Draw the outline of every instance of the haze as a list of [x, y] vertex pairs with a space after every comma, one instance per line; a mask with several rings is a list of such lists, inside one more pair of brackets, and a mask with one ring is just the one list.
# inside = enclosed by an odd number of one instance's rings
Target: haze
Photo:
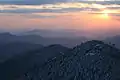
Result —
[[[88, 2], [92, 0], [89, 0], [83, 3], [86, 0], [81, 0], [82, 1], [81, 3], [80, 0], [57, 0], [53, 1], [50, 4], [48, 0], [39, 2], [39, 4], [30, 4], [28, 5], [23, 3], [20, 5], [19, 5], [16, 3], [13, 2], [16, 1], [5, 0], [10, 2], [2, 4], [0, 4], [0, 29], [6, 31], [14, 31], [39, 29], [55, 30], [62, 30], [67, 31], [72, 30], [77, 31], [77, 35], [79, 35], [83, 34], [83, 36], [95, 36], [114, 35], [119, 35], [120, 27], [120, 8], [119, 1], [117, 2], [118, 1], [109, 2], [111, 1], [105, 2]], [[37, 0], [34, 1], [30, 0], [33, 2], [37, 2]], [[102, 0], [95, 0], [98, 1], [104, 1]], [[27, 0], [26, 1], [27, 3]]]

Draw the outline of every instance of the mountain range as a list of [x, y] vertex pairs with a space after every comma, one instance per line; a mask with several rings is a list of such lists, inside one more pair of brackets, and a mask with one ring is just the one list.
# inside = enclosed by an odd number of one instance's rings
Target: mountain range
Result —
[[57, 44], [44, 47], [43, 47], [40, 49], [30, 51], [21, 55], [19, 55], [15, 56], [0, 64], [0, 79], [5, 80], [119, 80], [120, 78], [120, 73], [119, 75], [120, 69], [119, 70], [120, 64], [120, 50], [115, 47], [115, 46], [102, 42], [102, 41], [93, 40], [91, 41], [84, 42], [72, 48], [68, 48]]
[[120, 73], [119, 75], [120, 69], [119, 70], [120, 64], [120, 50], [114, 47], [104, 43], [101, 41], [97, 41], [93, 40], [82, 44], [75, 47], [71, 50], [71, 53], [67, 53], [61, 54], [60, 55], [55, 57], [50, 60], [49, 60], [46, 62], [41, 66], [37, 66], [32, 69], [31, 70], [27, 72], [17, 80], [119, 80], [120, 78]]
[[[92, 40], [95, 38], [92, 38], [84, 36], [75, 36], [75, 33], [77, 32], [66, 32], [62, 31], [64, 32], [59, 31], [57, 32], [45, 30], [31, 30], [33, 31], [29, 31], [21, 33], [16, 33], [12, 34], [8, 32], [2, 33], [0, 33], [0, 45], [8, 43], [20, 42], [27, 43], [36, 44], [40, 44], [44, 46], [46, 46], [54, 44], [60, 44], [62, 45], [70, 48], [76, 46], [76, 45], [81, 43], [82, 42], [90, 40]], [[120, 48], [120, 42], [119, 44], [120, 36], [120, 35], [115, 35], [117, 36], [107, 37], [103, 39], [99, 37], [98, 36], [97, 40], [101, 40], [110, 44], [114, 44], [117, 48]], [[63, 35], [64, 34], [66, 35]]]
[[[65, 46], [71, 48], [81, 43], [82, 42], [89, 41], [87, 40], [92, 40], [91, 38], [87, 38], [83, 36], [81, 37], [76, 37], [78, 36], [70, 37], [73, 35], [71, 35], [72, 33], [70, 34], [71, 36], [67, 37], [61, 37], [63, 36], [59, 37], [61, 36], [57, 37], [52, 37], [54, 36], [48, 37], [44, 35], [49, 35], [47, 34], [51, 35], [55, 33], [50, 31], [49, 32], [48, 30], [46, 34], [43, 34], [47, 31], [36, 30], [32, 30], [34, 31], [29, 31], [24, 33], [16, 34], [17, 35], [9, 33], [8, 32], [4, 33], [0, 33], [0, 62], [3, 62], [8, 59], [14, 56], [15, 55], [22, 54], [30, 50], [32, 51], [33, 50], [40, 49], [41, 47], [50, 45], [55, 44], [59, 44], [63, 46]], [[103, 41], [109, 44], [118, 48], [120, 48], [120, 42], [119, 44], [120, 38], [120, 37], [118, 34], [117, 36], [109, 37], [108, 37], [105, 39], [100, 39]], [[60, 34], [59, 31], [58, 34]], [[67, 36], [66, 34], [65, 36]], [[40, 36], [41, 35], [43, 36]]]
[[64, 47], [60, 45], [49, 45], [51, 46], [43, 47], [43, 48], [31, 51], [28, 52], [21, 55], [14, 56], [14, 57], [7, 60], [3, 63], [1, 63], [0, 70], [3, 75], [1, 76], [2, 78], [2, 80], [14, 80], [14, 78], [18, 77], [23, 74], [27, 71], [28, 71], [32, 68], [36, 66], [40, 66], [41, 65], [46, 61], [51, 58], [65, 52], [67, 52], [68, 48]]
[[0, 78], [2, 80], [51, 80], [118, 80], [120, 79], [119, 74], [119, 65], [120, 59], [119, 61], [120, 55], [120, 42], [119, 44], [120, 37], [119, 35], [111, 37], [109, 37], [101, 41], [94, 40], [90, 41], [91, 39], [84, 37], [48, 37], [40, 36], [41, 33], [38, 31], [31, 31], [33, 32], [28, 32], [20, 35], [20, 34], [2, 33], [0, 33], [0, 75], [1, 73]]
[[[29, 43], [40, 44], [46, 46], [53, 44], [60, 44], [68, 47], [72, 47], [76, 45], [78, 42], [78, 44], [83, 41], [87, 40], [87, 38], [85, 37], [48, 37], [40, 36], [40, 34], [38, 35], [39, 34], [35, 34], [39, 32], [34, 33], [36, 32], [28, 33], [30, 34], [27, 33], [16, 35], [6, 32], [7, 33], [1, 33], [0, 36], [0, 44], [6, 43], [17, 42], [25, 42]], [[48, 34], [50, 34], [49, 32]]]

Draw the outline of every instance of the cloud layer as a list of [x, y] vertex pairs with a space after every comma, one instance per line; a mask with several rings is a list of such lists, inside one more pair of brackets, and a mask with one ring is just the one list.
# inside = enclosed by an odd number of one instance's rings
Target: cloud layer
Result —
[[85, 3], [75, 2], [73, 3], [62, 3], [50, 4], [36, 5], [2, 5], [1, 3], [0, 8], [0, 13], [34, 13], [39, 12], [37, 13], [42, 12], [64, 12], [79, 11], [87, 11], [89, 12], [100, 11], [104, 9], [109, 9], [115, 12], [110, 12], [112, 13], [119, 13], [120, 11], [120, 5], [118, 4], [106, 4], [102, 5], [104, 4], [100, 4], [92, 3], [93, 4], [89, 3]]
[[[111, 4], [96, 3], [82, 2], [71, 2], [69, 1], [65, 3], [58, 3], [35, 5], [27, 5], [7, 4], [0, 4], [0, 29], [42, 29], [50, 29], [54, 30], [59, 29], [73, 29], [82, 31], [84, 34], [89, 35], [93, 35], [107, 34], [114, 33], [118, 34], [120, 30], [120, 5], [111, 3]], [[102, 30], [102, 34], [101, 32]]]

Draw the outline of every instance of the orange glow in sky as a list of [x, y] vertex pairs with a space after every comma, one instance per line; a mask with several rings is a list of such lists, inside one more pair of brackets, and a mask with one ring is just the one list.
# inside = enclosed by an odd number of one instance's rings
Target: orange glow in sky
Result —
[[[63, 3], [40, 5], [4, 5], [0, 5], [0, 9], [3, 11], [10, 11], [10, 9], [12, 13], [6, 12], [8, 13], [0, 13], [0, 28], [3, 29], [26, 29], [24, 28], [31, 29], [52, 29], [74, 29], [89, 32], [98, 32], [96, 31], [102, 32], [100, 31], [104, 32], [108, 31], [112, 32], [116, 30], [120, 30], [120, 8], [119, 10], [120, 5], [114, 4], [106, 5], [91, 3], [93, 4], [85, 3], [79, 3], [75, 2], [77, 3]], [[23, 11], [32, 10], [33, 12], [18, 13], [14, 13], [14, 9], [17, 12], [17, 10], [22, 10], [23, 8]], [[35, 12], [33, 11], [36, 10]], [[38, 9], [38, 13], [37, 11]], [[39, 11], [40, 9], [40, 13]], [[44, 12], [41, 12], [42, 11]]]
[[[56, 17], [45, 18], [35, 17], [31, 17], [31, 14], [27, 15], [16, 15], [18, 14], [12, 15], [12, 14], [9, 16], [4, 15], [4, 14], [1, 16], [0, 17], [1, 18], [0, 23], [1, 27], [3, 26], [7, 26], [2, 28], [7, 28], [11, 29], [14, 28], [18, 29], [23, 28], [42, 28], [55, 29], [60, 28], [65, 29], [69, 29], [86, 30], [90, 31], [93, 30], [101, 30], [99, 29], [105, 30], [110, 29], [108, 30], [112, 29], [116, 29], [116, 28], [120, 29], [120, 25], [119, 20], [115, 19], [117, 18], [113, 16], [109, 16], [109, 14], [108, 13], [96, 14], [92, 14], [77, 12], [72, 12], [68, 13], [43, 13], [35, 14], [35, 16], [41, 15], [45, 14], [44, 15], [54, 16]], [[7, 21], [7, 25], [6, 23]]]

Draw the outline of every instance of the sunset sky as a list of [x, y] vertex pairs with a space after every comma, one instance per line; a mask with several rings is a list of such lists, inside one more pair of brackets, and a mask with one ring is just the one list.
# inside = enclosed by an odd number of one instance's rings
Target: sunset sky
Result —
[[[11, 2], [10, 4], [8, 3], [0, 4], [0, 29], [3, 30], [14, 30], [33, 29], [45, 29], [56, 30], [60, 29], [63, 30], [72, 29], [90, 33], [93, 34], [103, 34], [103, 33], [107, 34], [112, 33], [116, 34], [120, 34], [120, 6], [118, 2], [110, 2], [112, 3], [104, 2], [84, 2], [86, 0], [81, 0], [82, 1], [81, 3], [80, 0], [55, 0], [53, 2], [49, 3], [51, 0], [39, 1], [40, 5], [36, 4], [31, 4], [27, 5], [23, 3], [19, 5], [15, 3], [14, 2], [13, 0], [6, 0], [7, 1]], [[98, 1], [104, 1], [102, 0], [95, 0]], [[28, 0], [26, 0], [27, 3]], [[35, 0], [36, 2], [38, 1], [36, 0]], [[90, 1], [92, 0], [87, 0]], [[110, 0], [112, 1], [114, 0]], [[12, 2], [13, 1], [13, 4]]]

